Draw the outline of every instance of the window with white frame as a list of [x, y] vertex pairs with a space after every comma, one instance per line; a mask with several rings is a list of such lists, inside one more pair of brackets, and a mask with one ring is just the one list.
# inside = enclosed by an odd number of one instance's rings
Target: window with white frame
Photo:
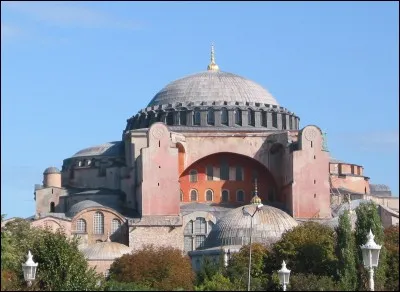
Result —
[[86, 233], [86, 221], [83, 219], [78, 219], [76, 222], [76, 232], [82, 233]]
[[206, 201], [212, 201], [213, 199], [213, 191], [209, 189], [209, 190], [206, 191]]
[[206, 221], [205, 218], [197, 217], [195, 221], [192, 220], [187, 223], [184, 230], [184, 248], [186, 252], [198, 249], [204, 247], [205, 241], [207, 237], [211, 231], [214, 225], [212, 221]]
[[94, 215], [94, 234], [104, 234], [104, 215], [100, 212], [96, 212]]
[[191, 190], [190, 195], [191, 202], [192, 201], [197, 201], [198, 196], [197, 191], [198, 190], [193, 190], [195, 189]]
[[121, 226], [121, 221], [118, 219], [114, 219], [112, 220], [111, 229], [111, 234], [113, 234], [119, 230]]
[[189, 181], [192, 182], [197, 182], [197, 170], [192, 169], [189, 174]]

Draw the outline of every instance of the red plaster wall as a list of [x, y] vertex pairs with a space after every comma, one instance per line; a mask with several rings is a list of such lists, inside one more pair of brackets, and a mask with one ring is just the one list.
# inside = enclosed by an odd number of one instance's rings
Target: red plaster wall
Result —
[[[276, 185], [270, 173], [263, 165], [252, 159], [241, 155], [230, 153], [219, 153], [217, 154], [211, 155], [198, 161], [186, 169], [180, 177], [180, 186], [183, 193], [183, 202], [190, 202], [190, 190], [195, 188], [198, 192], [198, 202], [207, 202], [205, 193], [209, 189], [213, 190], [213, 203], [221, 203], [221, 198], [222, 190], [229, 190], [229, 203], [236, 204], [243, 204], [243, 202], [236, 202], [236, 190], [243, 190], [245, 194], [244, 203], [248, 203], [252, 198], [254, 189], [254, 184], [252, 181], [252, 173], [254, 169], [258, 174], [258, 193], [263, 202], [268, 202], [268, 190], [271, 188], [275, 188], [276, 200], [281, 201]], [[207, 180], [206, 169], [207, 164], [211, 166], [221, 168], [221, 158], [225, 158], [229, 166], [232, 167], [241, 166], [244, 172], [243, 181], [216, 180], [210, 181]], [[198, 174], [198, 182], [190, 182], [190, 177], [189, 172], [193, 169], [197, 170]]]
[[143, 180], [141, 190], [141, 208], [142, 216], [151, 215], [178, 215], [180, 212], [180, 194], [178, 178], [178, 149], [172, 145], [170, 134], [166, 126], [162, 123], [155, 123], [150, 128], [148, 132], [148, 147], [141, 150], [142, 160], [142, 178]]
[[328, 153], [322, 150], [322, 136], [320, 130], [314, 126], [307, 126], [301, 131], [299, 151], [293, 151], [293, 172], [294, 180], [292, 188], [292, 207], [293, 217], [298, 218], [327, 218], [331, 217], [330, 202], [330, 193], [328, 169], [329, 169], [329, 157]]
[[369, 181], [362, 176], [351, 176], [349, 175], [345, 176], [331, 175], [331, 180], [333, 189], [334, 188], [345, 188], [355, 192], [366, 194], [370, 193]]

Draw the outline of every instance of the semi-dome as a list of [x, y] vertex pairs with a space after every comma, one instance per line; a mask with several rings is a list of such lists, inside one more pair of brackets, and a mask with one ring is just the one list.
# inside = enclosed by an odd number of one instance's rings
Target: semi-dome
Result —
[[60, 170], [56, 167], [49, 167], [44, 170], [43, 174], [49, 174], [60, 173]]
[[77, 157], [96, 156], [119, 156], [123, 155], [123, 147], [124, 145], [122, 141], [116, 141], [114, 142], [109, 142], [99, 145], [83, 149], [74, 154], [72, 157]]
[[[254, 204], [250, 204], [243, 207], [236, 208], [230, 211], [217, 222], [210, 235], [208, 246], [235, 245], [245, 245], [249, 243], [250, 235], [251, 217], [243, 215], [243, 208], [252, 215], [255, 211], [258, 205]], [[263, 205], [253, 218], [252, 242], [256, 242], [270, 244], [275, 242], [280, 239], [283, 233], [298, 225], [297, 221], [284, 211], [274, 207], [266, 205]]]
[[168, 84], [155, 95], [148, 105], [148, 107], [158, 105], [167, 104], [193, 102], [207, 102], [207, 104], [211, 104], [216, 101], [229, 102], [239, 102], [243, 103], [250, 102], [265, 104], [278, 105], [277, 101], [268, 91], [258, 84], [243, 77], [230, 73], [213, 70], [202, 72], [184, 77]]
[[106, 242], [102, 242], [93, 244], [83, 248], [81, 250], [87, 260], [113, 260], [131, 252], [131, 248], [123, 244], [118, 243], [107, 240]]
[[90, 200], [84, 200], [79, 202], [78, 202], [71, 206], [67, 214], [68, 214], [69, 217], [73, 217], [74, 216], [78, 213], [85, 209], [95, 207], [102, 208], [105, 206], [97, 202]]

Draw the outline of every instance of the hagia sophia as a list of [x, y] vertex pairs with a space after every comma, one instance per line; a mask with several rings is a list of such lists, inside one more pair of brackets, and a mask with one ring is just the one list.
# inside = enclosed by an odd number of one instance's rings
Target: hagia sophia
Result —
[[211, 57], [207, 70], [175, 80], [160, 90], [143, 109], [127, 120], [121, 139], [84, 149], [63, 160], [61, 168], [49, 167], [43, 172], [43, 184], [35, 186], [36, 213], [30, 218], [32, 226], [46, 226], [54, 230], [61, 228], [70, 236], [80, 236], [80, 248], [90, 264], [105, 275], [114, 259], [148, 244], [176, 247], [191, 256], [194, 270], [198, 269], [202, 255], [226, 255], [249, 243], [250, 231], [250, 217], [243, 214], [243, 206], [253, 211], [261, 201], [263, 205], [255, 215], [252, 236], [253, 242], [274, 243], [286, 231], [309, 219], [335, 226], [339, 214], [346, 208], [354, 208], [363, 200], [373, 200], [378, 204], [383, 224], [387, 226], [398, 222], [399, 202], [387, 186], [370, 184], [362, 166], [332, 158], [328, 150], [325, 135], [317, 125], [300, 126], [300, 117], [280, 104], [268, 91], [258, 84], [241, 76], [219, 70], [212, 46]]

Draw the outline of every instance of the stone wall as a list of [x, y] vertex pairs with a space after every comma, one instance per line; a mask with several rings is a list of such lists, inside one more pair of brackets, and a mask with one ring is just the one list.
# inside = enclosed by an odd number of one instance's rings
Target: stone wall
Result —
[[184, 247], [183, 231], [181, 226], [176, 227], [158, 226], [131, 226], [129, 233], [129, 246], [134, 250], [141, 249], [144, 245], [148, 245], [152, 244], [157, 247], [165, 247], [170, 246], [179, 249], [183, 251]]

